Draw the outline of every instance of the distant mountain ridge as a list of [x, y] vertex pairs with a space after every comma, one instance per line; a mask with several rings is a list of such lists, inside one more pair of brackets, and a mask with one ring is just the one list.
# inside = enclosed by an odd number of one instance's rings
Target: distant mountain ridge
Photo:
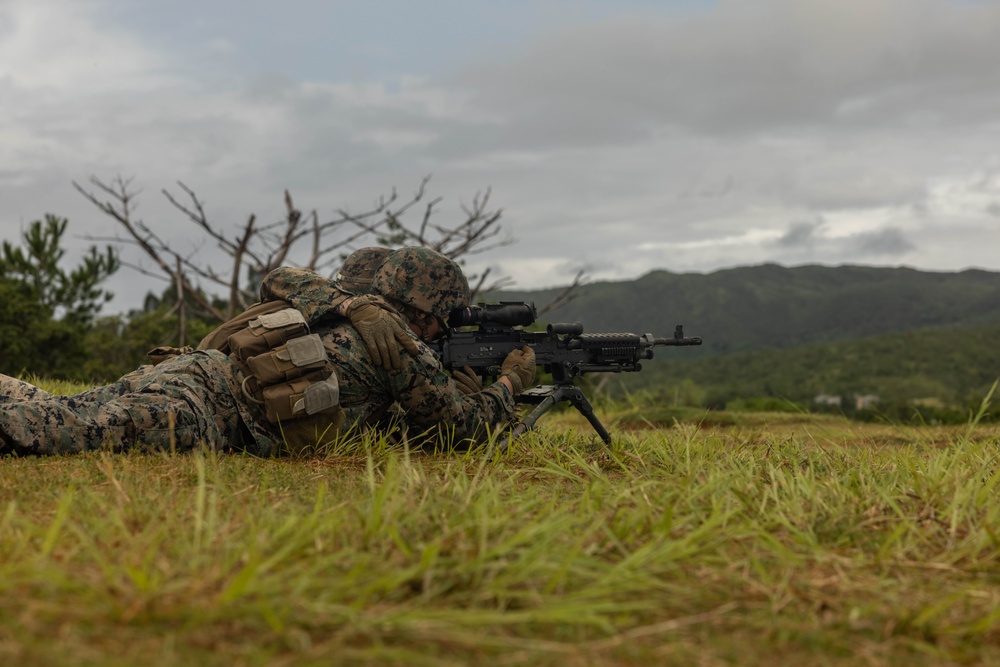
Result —
[[[794, 267], [768, 264], [715, 271], [707, 274], [654, 271], [632, 281], [588, 283], [579, 287], [575, 299], [538, 319], [544, 323], [582, 321], [589, 332], [627, 331], [670, 336], [676, 324], [684, 324], [686, 335], [704, 338], [701, 348], [687, 348], [682, 355], [687, 358], [737, 352], [788, 348], [938, 327], [975, 327], [1000, 323], [1000, 273], [981, 270], [954, 272], [933, 272], [904, 268], [888, 268], [847, 265], [832, 267], [813, 265]], [[541, 308], [563, 290], [555, 289], [528, 291], [505, 290], [484, 295], [484, 301], [532, 301]]]

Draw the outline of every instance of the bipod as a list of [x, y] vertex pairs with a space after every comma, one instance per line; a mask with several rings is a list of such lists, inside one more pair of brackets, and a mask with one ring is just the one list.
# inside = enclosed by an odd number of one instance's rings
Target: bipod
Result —
[[[541, 416], [559, 402], [566, 401], [571, 402], [581, 414], [585, 417], [605, 443], [611, 445], [611, 436], [596, 415], [593, 407], [579, 386], [571, 384], [559, 384], [557, 385], [540, 385], [526, 390], [516, 397], [517, 402], [537, 405], [511, 432], [507, 442], [523, 434], [532, 427]], [[502, 445], [501, 450], [506, 447]]]

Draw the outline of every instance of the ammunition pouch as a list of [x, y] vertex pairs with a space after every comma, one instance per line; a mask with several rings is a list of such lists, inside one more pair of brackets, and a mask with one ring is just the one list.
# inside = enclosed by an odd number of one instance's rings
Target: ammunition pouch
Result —
[[335, 375], [324, 369], [292, 380], [264, 387], [262, 389], [264, 405], [267, 417], [272, 423], [322, 414], [339, 409], [339, 385]]
[[284, 344], [288, 340], [307, 333], [308, 327], [302, 314], [293, 308], [285, 308], [276, 312], [263, 314], [249, 321], [246, 327], [229, 336], [228, 343], [231, 351], [244, 361]]
[[253, 375], [261, 385], [270, 385], [294, 379], [325, 367], [327, 359], [326, 352], [319, 334], [310, 334], [289, 340], [288, 342], [269, 351], [246, 359]]
[[276, 312], [264, 314], [249, 322], [246, 328], [230, 335], [228, 341], [232, 352], [230, 356], [240, 367], [245, 377], [242, 389], [247, 399], [263, 407], [268, 421], [274, 424], [308, 418], [318, 422], [334, 423], [337, 430], [342, 425], [344, 416], [339, 404], [339, 384], [334, 368], [328, 359], [322, 340], [318, 334], [310, 334], [304, 318], [296, 309], [287, 308]]

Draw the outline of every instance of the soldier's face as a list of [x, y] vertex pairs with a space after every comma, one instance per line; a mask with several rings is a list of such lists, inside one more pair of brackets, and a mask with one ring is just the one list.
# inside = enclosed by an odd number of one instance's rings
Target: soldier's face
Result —
[[426, 317], [423, 322], [411, 321], [408, 323], [412, 331], [422, 340], [429, 343], [436, 340], [444, 335], [446, 328], [443, 323], [436, 317]]
[[432, 342], [438, 339], [443, 334], [443, 330], [438, 319], [434, 317], [424, 331], [425, 338], [423, 339], [427, 342]]

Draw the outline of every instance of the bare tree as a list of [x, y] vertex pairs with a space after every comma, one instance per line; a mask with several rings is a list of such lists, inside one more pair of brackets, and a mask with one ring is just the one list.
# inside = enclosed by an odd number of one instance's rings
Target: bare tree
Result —
[[581, 269], [576, 275], [572, 283], [564, 288], [544, 306], [538, 311], [538, 315], [542, 315], [551, 311], [567, 303], [578, 295], [578, 288], [583, 284], [585, 272]]
[[[132, 189], [132, 180], [117, 176], [108, 183], [92, 176], [90, 190], [73, 181], [74, 187], [95, 206], [118, 223], [126, 234], [103, 239], [138, 247], [153, 262], [154, 270], [126, 263], [137, 271], [173, 282], [177, 287], [179, 301], [184, 300], [202, 315], [221, 321], [227, 320], [257, 299], [255, 282], [275, 268], [292, 262], [293, 255], [304, 246], [309, 250], [298, 265], [330, 276], [350, 249], [364, 243], [390, 246], [419, 245], [430, 247], [455, 260], [513, 243], [510, 237], [500, 237], [501, 209], [489, 209], [490, 190], [475, 195], [470, 206], [462, 206], [464, 217], [451, 227], [436, 222], [441, 197], [425, 202], [429, 177], [424, 178], [413, 195], [402, 201], [395, 190], [379, 198], [370, 209], [355, 214], [339, 208], [333, 218], [321, 221], [316, 209], [305, 215], [296, 207], [287, 189], [284, 196], [285, 217], [262, 225], [252, 213], [243, 226], [229, 233], [209, 218], [202, 201], [192, 189], [178, 181], [182, 197], [165, 190], [161, 191], [168, 201], [203, 233], [198, 245], [185, 255], [135, 215], [138, 192]], [[197, 255], [206, 243], [213, 243], [231, 258], [225, 271]], [[475, 292], [496, 289], [510, 283], [505, 277], [488, 284], [489, 269], [478, 275], [469, 276]], [[423, 204], [422, 214], [413, 224], [406, 219], [407, 213]], [[211, 295], [212, 289], [226, 293], [224, 308]]]

